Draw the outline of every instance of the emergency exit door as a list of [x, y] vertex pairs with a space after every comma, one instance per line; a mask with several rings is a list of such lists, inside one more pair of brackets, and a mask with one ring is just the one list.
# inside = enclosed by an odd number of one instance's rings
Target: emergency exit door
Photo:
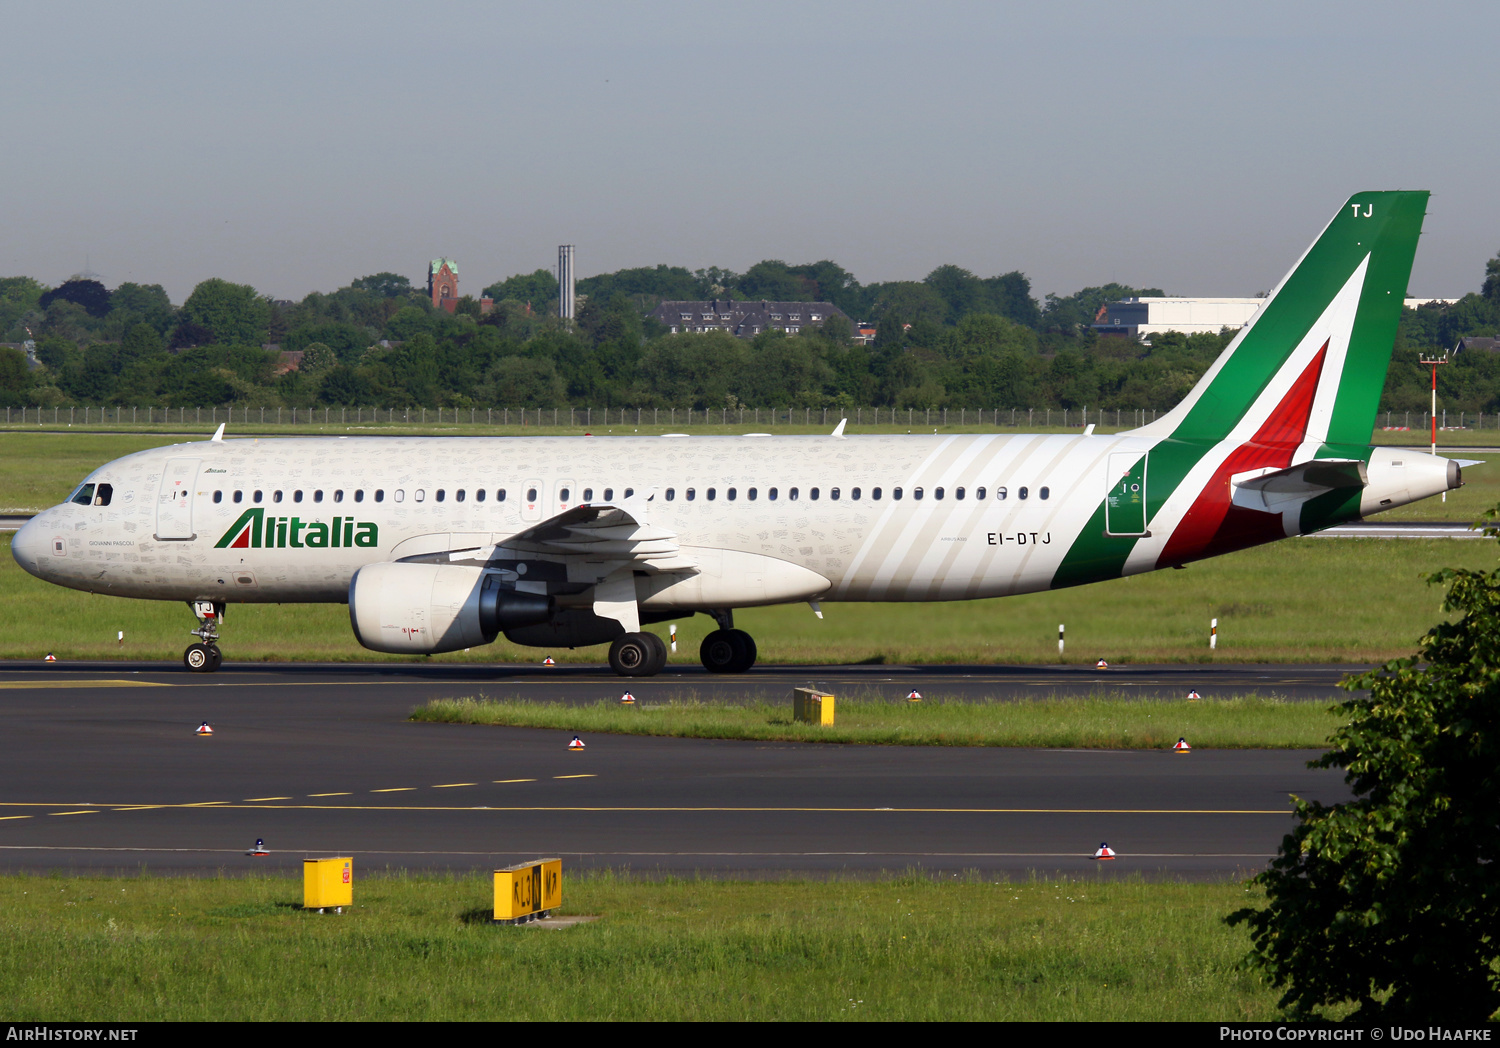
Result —
[[1148, 457], [1144, 453], [1126, 452], [1109, 454], [1109, 471], [1111, 486], [1106, 497], [1106, 534], [1117, 536], [1147, 536], [1146, 474]]
[[196, 537], [193, 527], [193, 510], [194, 492], [200, 459], [170, 459], [166, 464], [159, 490], [155, 537], [159, 540], [190, 540]]

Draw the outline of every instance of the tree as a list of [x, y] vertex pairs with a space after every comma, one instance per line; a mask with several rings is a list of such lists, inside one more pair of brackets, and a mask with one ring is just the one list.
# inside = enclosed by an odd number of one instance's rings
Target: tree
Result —
[[103, 318], [110, 310], [110, 293], [99, 280], [75, 277], [40, 296], [39, 306], [44, 310], [53, 302], [58, 300], [70, 302], [83, 307], [94, 318]]
[[249, 285], [234, 284], [217, 277], [199, 283], [183, 305], [181, 312], [185, 321], [209, 330], [215, 342], [258, 344], [263, 342], [270, 319], [270, 304]]
[[414, 291], [408, 278], [391, 272], [383, 272], [359, 278], [351, 282], [350, 288], [367, 291], [378, 297], [387, 298], [400, 298], [412, 295]]
[[[1243, 908], [1227, 920], [1250, 927], [1253, 959], [1284, 992], [1280, 1006], [1298, 1016], [1345, 1002], [1357, 1002], [1356, 1021], [1431, 1020], [1462, 1024], [1484, 1022], [1500, 1008], [1500, 693], [1500, 571], [1446, 569], [1429, 580], [1450, 586], [1442, 608], [1461, 617], [1433, 627], [1420, 642], [1420, 654], [1344, 682], [1349, 689], [1368, 689], [1368, 694], [1339, 704], [1349, 721], [1331, 737], [1332, 749], [1311, 766], [1344, 768], [1356, 799], [1331, 806], [1296, 800], [1300, 826], [1285, 839], [1272, 868], [1255, 878], [1269, 894], [1266, 909]], [[1490, 526], [1484, 534], [1500, 538], [1500, 528]]]

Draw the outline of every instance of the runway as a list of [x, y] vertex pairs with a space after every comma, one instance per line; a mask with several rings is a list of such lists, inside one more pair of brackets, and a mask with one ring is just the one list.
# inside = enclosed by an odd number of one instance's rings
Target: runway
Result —
[[[7, 665], [0, 666], [0, 868], [182, 871], [296, 870], [307, 855], [352, 854], [362, 868], [481, 870], [540, 855], [561, 855], [568, 865], [723, 876], [981, 870], [1023, 875], [1028, 870], [1215, 877], [1261, 869], [1291, 825], [1288, 794], [1334, 802], [1346, 796], [1340, 775], [1306, 769], [1309, 751], [1123, 752], [822, 745], [591, 736], [583, 753], [566, 750], [568, 732], [411, 723], [406, 713], [429, 697], [488, 694], [583, 702], [617, 696], [622, 681], [591, 667], [561, 668], [400, 665], [233, 665], [207, 678], [164, 664]], [[1105, 689], [1130, 694], [1184, 694], [1190, 681], [1205, 696], [1251, 689], [1312, 700], [1338, 696], [1334, 684], [1351, 666], [1126, 666], [1104, 672], [1082, 667], [771, 667], [729, 680], [686, 669], [629, 685], [644, 702], [680, 695], [761, 698], [813, 680], [843, 694], [902, 696], [908, 690], [1001, 699]], [[1121, 855], [1106, 868], [1089, 857], [1102, 840]], [[258, 837], [272, 853], [264, 859], [244, 855]], [[205, 719], [215, 735], [194, 736]]]

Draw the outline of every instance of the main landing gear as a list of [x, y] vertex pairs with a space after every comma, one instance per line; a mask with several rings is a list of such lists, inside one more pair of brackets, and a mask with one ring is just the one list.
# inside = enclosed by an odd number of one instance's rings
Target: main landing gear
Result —
[[617, 638], [611, 645], [608, 657], [611, 668], [619, 676], [655, 676], [665, 667], [668, 657], [668, 650], [665, 642], [654, 633], [644, 632], [627, 633]]
[[223, 602], [198, 601], [188, 602], [199, 622], [198, 628], [189, 632], [201, 638], [201, 643], [191, 644], [185, 651], [183, 657], [184, 665], [192, 672], [208, 673], [217, 671], [222, 663], [222, 654], [217, 644], [219, 636], [218, 627], [224, 616], [226, 606]]
[[744, 631], [733, 628], [732, 611], [711, 612], [721, 628], [709, 633], [704, 639], [700, 647], [700, 659], [705, 669], [715, 673], [744, 673], [755, 663], [758, 654], [756, 644], [752, 636]]

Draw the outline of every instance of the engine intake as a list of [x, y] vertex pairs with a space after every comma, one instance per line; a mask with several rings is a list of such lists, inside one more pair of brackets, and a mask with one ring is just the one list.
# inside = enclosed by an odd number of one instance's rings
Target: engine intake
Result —
[[517, 592], [503, 586], [499, 575], [473, 566], [386, 562], [362, 566], [350, 582], [349, 597], [351, 625], [357, 640], [368, 649], [391, 653], [440, 653], [491, 643], [504, 631], [547, 622], [554, 612], [554, 602], [549, 596]]

